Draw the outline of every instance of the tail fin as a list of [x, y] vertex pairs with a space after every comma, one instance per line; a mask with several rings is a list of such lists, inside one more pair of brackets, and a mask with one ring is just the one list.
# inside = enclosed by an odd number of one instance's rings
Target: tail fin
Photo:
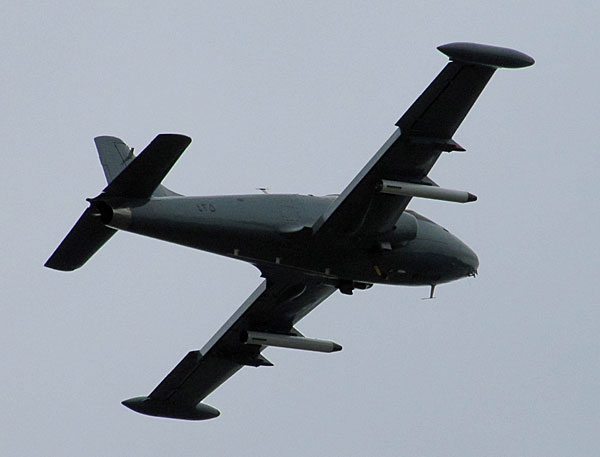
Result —
[[128, 198], [145, 199], [158, 196], [178, 195], [160, 185], [160, 183], [192, 140], [188, 136], [173, 134], [160, 134], [150, 143], [138, 157], [134, 156], [132, 150], [119, 139], [112, 137], [96, 137], [96, 143], [107, 180], [109, 184], [98, 197], [88, 200], [91, 204], [45, 264], [49, 268], [65, 271], [71, 271], [80, 267], [111, 238], [116, 231], [102, 223], [102, 212], [107, 210], [112, 211], [110, 204], [112, 198]]
[[133, 149], [126, 145], [121, 139], [110, 136], [98, 136], [94, 140], [108, 185], [122, 171], [129, 165], [134, 158]]
[[[112, 136], [99, 136], [94, 139], [108, 185], [137, 157], [133, 153], [133, 148], [131, 148], [120, 139]], [[159, 184], [151, 195], [155, 197], [176, 196], [181, 195]]]

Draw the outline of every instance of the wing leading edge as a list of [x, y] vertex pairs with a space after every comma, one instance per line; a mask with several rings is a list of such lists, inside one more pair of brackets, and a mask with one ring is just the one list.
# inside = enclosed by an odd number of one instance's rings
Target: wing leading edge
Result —
[[322, 282], [318, 279], [301, 275], [269, 274], [266, 279], [240, 307], [202, 349], [189, 352], [156, 388], [146, 397], [138, 397], [123, 401], [124, 405], [137, 412], [148, 415], [191, 420], [209, 419], [219, 415], [219, 411], [200, 402], [209, 394], [244, 366], [268, 366], [273, 365], [260, 354], [266, 346], [243, 343], [244, 336], [250, 331], [300, 336], [293, 326], [335, 291], [336, 287]]
[[436, 185], [426, 176], [442, 152], [465, 151], [451, 138], [498, 67], [517, 68], [532, 65], [534, 60], [521, 52], [505, 48], [469, 43], [452, 43], [438, 47], [451, 60], [396, 124], [398, 128], [381, 148], [313, 226], [313, 232], [322, 235], [352, 234], [360, 236], [391, 231], [412, 197], [380, 193], [377, 189], [382, 180], [398, 181], [426, 185]]

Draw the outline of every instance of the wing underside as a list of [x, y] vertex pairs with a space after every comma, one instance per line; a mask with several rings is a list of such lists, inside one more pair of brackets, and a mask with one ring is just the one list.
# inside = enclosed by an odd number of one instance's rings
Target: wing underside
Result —
[[243, 337], [248, 331], [263, 332], [285, 335], [299, 335], [293, 326], [337, 289], [333, 286], [322, 282], [318, 279], [299, 275], [270, 275], [241, 306], [201, 350], [189, 352], [159, 385], [146, 397], [138, 397], [123, 401], [124, 405], [140, 413], [156, 416], [195, 420], [211, 418], [219, 414], [217, 410], [201, 403], [204, 398], [244, 366], [266, 366], [273, 365], [260, 354], [265, 346], [243, 343]]
[[435, 185], [427, 176], [442, 152], [465, 151], [451, 138], [498, 67], [516, 68], [533, 64], [533, 59], [517, 51], [504, 48], [466, 43], [454, 43], [437, 48], [452, 59], [396, 124], [398, 128], [389, 139], [348, 186], [313, 227], [313, 232], [322, 236], [348, 234], [360, 236], [391, 231], [412, 197], [379, 193], [378, 187], [382, 180], [405, 182], [428, 186]]

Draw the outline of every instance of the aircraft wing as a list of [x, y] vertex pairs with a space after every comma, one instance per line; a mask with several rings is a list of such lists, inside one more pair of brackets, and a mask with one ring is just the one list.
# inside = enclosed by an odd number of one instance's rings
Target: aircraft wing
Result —
[[273, 365], [260, 354], [266, 346], [243, 343], [244, 337], [248, 331], [301, 336], [292, 326], [333, 293], [337, 287], [323, 283], [320, 279], [297, 274], [269, 273], [266, 280], [262, 283], [201, 350], [191, 351], [182, 360], [147, 397], [138, 397], [123, 401], [123, 404], [133, 410], [148, 415], [193, 420], [198, 420], [216, 417], [219, 411], [200, 402], [209, 394], [244, 366], [268, 366]]
[[534, 64], [532, 57], [511, 49], [468, 43], [452, 43], [438, 47], [451, 60], [396, 124], [398, 128], [381, 148], [313, 226], [313, 233], [334, 235], [343, 234], [367, 235], [386, 232], [392, 229], [412, 197], [379, 193], [378, 186], [383, 180], [406, 182], [431, 186], [437, 185], [426, 177], [442, 152], [465, 151], [451, 138], [497, 68], [518, 68]]

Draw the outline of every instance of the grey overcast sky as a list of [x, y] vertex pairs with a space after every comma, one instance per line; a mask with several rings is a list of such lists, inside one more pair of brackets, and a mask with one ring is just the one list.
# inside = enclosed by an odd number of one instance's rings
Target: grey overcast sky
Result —
[[[7, 1], [0, 16], [2, 181], [0, 454], [4, 456], [210, 455], [445, 456], [600, 456], [600, 324], [598, 171], [600, 11], [596, 1], [391, 1], [385, 2]], [[252, 193], [265, 186], [275, 193], [335, 193], [341, 191], [395, 129], [394, 123], [447, 62], [435, 47], [451, 41], [471, 41], [517, 48], [538, 61], [531, 69], [498, 71], [454, 138], [469, 152], [442, 156], [429, 176], [440, 184], [477, 193], [480, 201], [467, 205], [413, 200], [411, 207], [445, 226], [476, 250], [481, 260], [480, 277], [440, 286], [435, 301], [422, 301], [427, 288], [376, 287], [349, 297], [335, 294], [298, 325], [305, 334], [340, 341], [345, 350], [332, 355], [268, 349], [274, 368], [245, 368], [205, 400], [223, 412], [218, 419], [195, 423], [145, 417], [120, 406], [121, 399], [148, 394], [189, 350], [200, 348], [260, 282], [257, 270], [247, 264], [121, 232], [81, 269], [67, 274], [41, 267], [86, 207], [85, 197], [94, 196], [106, 185], [92, 139], [101, 134], [117, 135], [139, 151], [159, 132], [180, 132], [194, 141], [164, 182], [173, 189], [189, 195]]]

